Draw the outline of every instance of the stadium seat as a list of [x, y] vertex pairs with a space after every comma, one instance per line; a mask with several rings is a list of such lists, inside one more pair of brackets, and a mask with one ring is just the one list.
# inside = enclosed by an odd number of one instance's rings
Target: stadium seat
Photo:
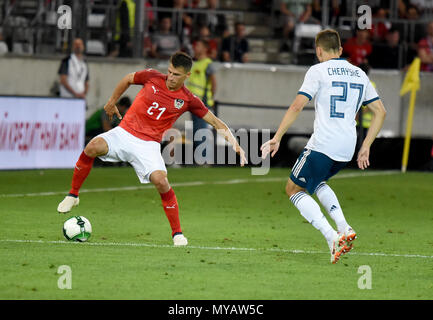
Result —
[[104, 26], [105, 16], [106, 18], [105, 14], [95, 14], [91, 13], [93, 14], [89, 14], [87, 18], [87, 26], [89, 27], [96, 28], [100, 28]]
[[103, 42], [99, 40], [87, 40], [86, 49], [86, 54], [91, 55], [96, 55], [105, 56], [106, 54], [106, 50], [105, 46]]
[[313, 58], [308, 60], [304, 63], [311, 64], [315, 58], [314, 41], [316, 34], [322, 30], [321, 25], [315, 24], [297, 24], [295, 28], [294, 37], [293, 48], [292, 46], [293, 54], [293, 59], [292, 63], [296, 64], [300, 63], [299, 57], [306, 58]]

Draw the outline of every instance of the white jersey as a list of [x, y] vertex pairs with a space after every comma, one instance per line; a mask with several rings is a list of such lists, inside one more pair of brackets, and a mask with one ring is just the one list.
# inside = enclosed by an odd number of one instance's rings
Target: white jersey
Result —
[[342, 161], [346, 162], [352, 159], [354, 152], [357, 138], [355, 117], [361, 106], [371, 103], [379, 98], [367, 75], [359, 68], [351, 64], [344, 59], [332, 59], [312, 66], [307, 72], [305, 76], [304, 81], [298, 93], [307, 96], [310, 100], [315, 98], [315, 110], [314, 131], [307, 144], [306, 148], [322, 153], [336, 161]]

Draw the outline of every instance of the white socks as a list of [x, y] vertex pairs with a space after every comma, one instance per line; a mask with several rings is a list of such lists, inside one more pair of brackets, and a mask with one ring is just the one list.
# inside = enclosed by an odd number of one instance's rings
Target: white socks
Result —
[[328, 213], [335, 222], [337, 226], [337, 228], [340, 233], [344, 233], [347, 227], [350, 227], [346, 221], [338, 200], [335, 194], [331, 188], [324, 182], [321, 182], [316, 189], [316, 194], [320, 202], [324, 206]]
[[321, 232], [326, 239], [329, 245], [336, 236], [336, 232], [329, 223], [325, 217], [322, 213], [319, 206], [315, 200], [305, 192], [301, 191], [289, 197], [292, 202], [300, 212], [303, 217], [317, 229]]

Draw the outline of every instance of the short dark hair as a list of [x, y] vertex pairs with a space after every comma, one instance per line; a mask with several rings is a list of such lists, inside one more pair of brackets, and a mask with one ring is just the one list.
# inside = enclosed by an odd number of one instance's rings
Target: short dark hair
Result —
[[118, 101], [117, 105], [122, 106], [124, 106], [128, 108], [131, 106], [131, 101], [129, 97], [125, 96], [123, 97]]
[[331, 51], [338, 52], [341, 46], [341, 41], [338, 32], [332, 29], [325, 29], [317, 34], [315, 39], [316, 47], [319, 46], [325, 50], [326, 51]]
[[182, 67], [183, 67], [186, 72], [188, 72], [192, 69], [193, 60], [189, 55], [183, 52], [179, 51], [175, 53], [170, 57], [170, 62], [175, 68]]

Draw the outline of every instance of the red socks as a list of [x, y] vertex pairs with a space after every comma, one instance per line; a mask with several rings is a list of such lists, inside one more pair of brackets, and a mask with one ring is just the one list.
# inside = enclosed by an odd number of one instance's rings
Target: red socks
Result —
[[171, 187], [169, 191], [168, 192], [160, 194], [162, 202], [163, 207], [170, 224], [172, 231], [172, 235], [173, 237], [175, 233], [181, 233], [182, 231], [181, 230], [179, 216], [179, 212], [177, 200], [176, 196], [172, 188]]
[[94, 158], [88, 157], [83, 151], [80, 156], [77, 162], [76, 163], [73, 175], [70, 192], [69, 191], [70, 195], [78, 196], [79, 192], [80, 189], [84, 181], [87, 177], [89, 173], [92, 168], [94, 160]]

